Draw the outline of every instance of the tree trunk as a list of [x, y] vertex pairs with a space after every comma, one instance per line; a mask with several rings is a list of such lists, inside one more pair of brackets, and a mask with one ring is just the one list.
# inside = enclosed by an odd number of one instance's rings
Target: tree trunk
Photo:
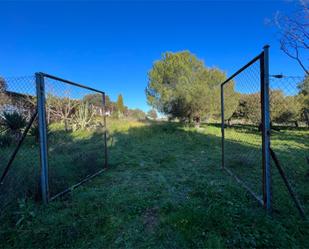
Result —
[[64, 120], [65, 130], [67, 133], [68, 131], [68, 124], [67, 120]]
[[227, 120], [228, 124], [228, 127], [231, 127], [231, 119], [229, 119]]
[[294, 120], [295, 127], [298, 128], [299, 126], [297, 119], [295, 122]]
[[309, 121], [308, 112], [306, 111], [305, 110], [304, 114], [307, 126], [309, 127]]
[[194, 120], [195, 128], [199, 128], [200, 126], [200, 117], [198, 116], [193, 119]]

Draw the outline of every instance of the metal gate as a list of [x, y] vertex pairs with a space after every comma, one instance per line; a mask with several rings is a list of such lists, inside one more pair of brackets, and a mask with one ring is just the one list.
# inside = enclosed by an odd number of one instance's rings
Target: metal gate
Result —
[[269, 104], [269, 72], [268, 53], [269, 47], [265, 46], [262, 52], [241, 68], [221, 84], [221, 120], [222, 142], [222, 168], [235, 178], [238, 183], [239, 183], [264, 206], [267, 210], [271, 210], [271, 200], [272, 196], [271, 191], [270, 152], [270, 127]]

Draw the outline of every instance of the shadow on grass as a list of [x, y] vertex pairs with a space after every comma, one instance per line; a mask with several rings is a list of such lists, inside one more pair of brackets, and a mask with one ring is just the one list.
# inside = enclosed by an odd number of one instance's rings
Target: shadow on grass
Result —
[[[190, 248], [187, 241], [198, 247], [197, 241], [208, 243], [201, 233], [204, 227], [215, 230], [213, 246], [223, 243], [221, 237], [234, 232], [234, 227], [229, 218], [222, 219], [223, 212], [228, 216], [230, 211], [238, 219], [242, 214], [237, 213], [243, 208], [242, 198], [238, 199], [239, 203], [231, 204], [241, 192], [231, 178], [224, 176], [220, 170], [221, 160], [221, 145], [220, 128], [211, 125], [201, 129], [186, 128], [178, 123], [159, 123], [151, 122], [139, 127], [134, 127], [127, 130], [111, 130], [109, 136], [109, 170], [92, 183], [87, 185], [89, 189], [85, 201], [81, 200], [88, 215], [92, 215], [86, 205], [94, 206], [101, 205], [103, 201], [108, 206], [112, 205], [119, 215], [127, 215], [129, 220], [142, 216], [149, 231], [158, 229], [159, 221], [153, 221], [157, 216], [168, 213], [166, 220], [161, 221], [163, 231], [177, 229], [176, 239]], [[52, 194], [56, 194], [90, 174], [104, 167], [104, 153], [103, 132], [92, 133], [86, 132], [69, 133], [61, 131], [53, 131], [49, 136], [49, 160], [50, 190]], [[228, 167], [259, 192], [261, 184], [261, 173], [260, 162], [254, 159], [253, 155], [260, 153], [259, 148], [235, 141], [229, 140], [226, 143]], [[39, 167], [27, 162], [26, 158], [20, 158], [15, 163], [10, 171], [11, 191], [0, 192], [3, 199], [10, 195], [12, 200], [27, 198], [33, 198], [37, 189], [38, 169], [33, 174], [31, 169]], [[282, 209], [284, 214], [297, 215], [296, 211], [288, 204], [289, 198], [283, 186], [279, 185], [273, 197], [280, 200], [277, 204]], [[262, 246], [258, 241], [245, 241], [241, 238], [229, 242], [232, 247], [246, 247], [256, 244]], [[9, 226], [16, 225], [20, 218], [20, 214], [15, 213], [5, 222], [10, 222]], [[25, 155], [32, 153], [30, 149], [33, 144], [29, 140], [24, 149]], [[130, 230], [136, 237], [141, 239], [138, 233], [134, 233], [136, 227], [130, 223]], [[308, 197], [308, 191], [304, 187], [301, 197]], [[230, 179], [234, 186], [226, 185], [227, 179]], [[21, 179], [25, 179], [22, 185], [17, 185]], [[231, 211], [230, 205], [235, 205], [235, 211]], [[78, 207], [77, 215], [79, 216], [82, 208]], [[168, 248], [176, 245], [165, 244]], [[30, 178], [34, 184], [28, 184]], [[97, 197], [100, 192], [103, 199]], [[71, 242], [74, 247], [74, 239], [74, 235]], [[106, 225], [110, 222], [107, 216]], [[52, 241], [57, 244], [55, 237]], [[119, 247], [124, 246], [121, 241]], [[39, 160], [33, 156], [34, 161]]]
[[[243, 195], [243, 191], [227, 176], [220, 171], [221, 147], [220, 129], [211, 125], [199, 130], [184, 127], [176, 123], [146, 123], [145, 126], [132, 128], [125, 130], [111, 130], [109, 138], [109, 170], [94, 181], [75, 193], [76, 197], [71, 200], [55, 202], [35, 218], [31, 217], [31, 212], [27, 210], [15, 215], [5, 222], [6, 230], [3, 234], [4, 241], [9, 241], [13, 247], [40, 247], [43, 240], [46, 247], [108, 247], [113, 244], [116, 248], [130, 247], [149, 248], [173, 248], [182, 247], [193, 248], [202, 247], [207, 248], [234, 247], [280, 247], [295, 244], [305, 247], [305, 236], [301, 237], [302, 231], [298, 234], [286, 232], [287, 226], [294, 232], [297, 223], [291, 225], [290, 216], [285, 217], [283, 229], [277, 222], [274, 226], [270, 220], [263, 218], [261, 209], [250, 208]], [[51, 190], [56, 192], [76, 182], [89, 173], [103, 167], [102, 156], [104, 151], [102, 133], [66, 133], [54, 131], [49, 137], [50, 141], [49, 152]], [[248, 174], [257, 163], [248, 160], [248, 156], [241, 157], [242, 153], [257, 153], [258, 148], [233, 141], [226, 141], [229, 158], [230, 167], [240, 174]], [[21, 173], [23, 162], [22, 158], [13, 165], [12, 172], [15, 179], [29, 174]], [[279, 188], [282, 207], [291, 213], [288, 205], [284, 205], [287, 198]], [[21, 233], [16, 225], [20, 220], [20, 214], [28, 223], [22, 221]], [[25, 152], [29, 151], [31, 143], [27, 143]], [[9, 231], [11, 226], [16, 227], [17, 231]], [[53, 235], [47, 235], [52, 228]]]
[[[130, 128], [126, 131], [112, 131], [108, 139], [109, 149], [109, 164], [111, 169], [116, 165], [126, 165], [131, 166], [133, 160], [133, 165], [140, 161], [138, 166], [148, 163], [153, 164], [159, 164], [165, 168], [179, 157], [186, 161], [186, 156], [191, 157], [198, 149], [210, 155], [214, 153], [211, 164], [219, 166], [221, 162], [221, 138], [215, 135], [199, 132], [194, 129], [184, 129], [180, 123], [147, 122], [145, 126]], [[57, 130], [49, 133], [49, 175], [50, 195], [52, 196], [80, 181], [87, 176], [104, 168], [104, 144], [102, 132], [67, 132], [63, 130]], [[39, 163], [38, 146], [33, 137], [29, 137], [22, 147], [2, 188], [2, 199], [9, 192], [14, 194], [20, 192], [26, 198], [39, 195], [37, 186]], [[260, 148], [252, 146], [236, 141], [226, 139], [225, 146], [225, 165], [235, 171], [237, 175], [251, 186], [259, 195], [261, 188], [261, 152]], [[237, 134], [244, 132], [248, 134], [259, 134], [254, 131], [256, 127], [248, 125], [236, 125], [231, 128]], [[305, 138], [288, 134], [280, 139], [304, 142]], [[158, 137], [156, 143], [152, 143], [152, 137]], [[198, 160], [201, 156], [196, 154], [193, 160]], [[218, 124], [205, 126], [219, 128]], [[306, 150], [301, 150], [297, 152], [305, 154]]]

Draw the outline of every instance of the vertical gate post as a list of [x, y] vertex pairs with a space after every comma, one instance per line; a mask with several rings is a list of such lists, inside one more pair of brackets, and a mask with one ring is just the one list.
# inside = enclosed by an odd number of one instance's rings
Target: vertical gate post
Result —
[[225, 167], [224, 162], [225, 159], [224, 154], [225, 153], [224, 148], [225, 130], [224, 132], [225, 127], [224, 118], [224, 85], [221, 84], [221, 139], [222, 159], [222, 165], [221, 163], [222, 169]]
[[103, 112], [104, 124], [104, 147], [105, 163], [105, 169], [109, 168], [108, 167], [108, 158], [107, 141], [107, 132], [106, 115], [106, 96], [104, 92], [102, 95], [103, 102], [103, 106], [104, 114]]
[[49, 200], [49, 194], [48, 171], [48, 164], [47, 141], [47, 125], [46, 120], [45, 97], [45, 89], [44, 76], [39, 73], [35, 73], [36, 81], [37, 102], [38, 118], [39, 133], [40, 151], [40, 184], [43, 203], [47, 204]]
[[270, 111], [269, 104], [270, 106], [269, 97], [269, 46], [267, 45], [263, 47], [264, 51], [261, 55], [260, 64], [261, 86], [261, 97], [262, 131], [262, 152], [263, 174], [263, 195], [264, 207], [271, 213], [272, 205], [271, 178], [270, 155]]

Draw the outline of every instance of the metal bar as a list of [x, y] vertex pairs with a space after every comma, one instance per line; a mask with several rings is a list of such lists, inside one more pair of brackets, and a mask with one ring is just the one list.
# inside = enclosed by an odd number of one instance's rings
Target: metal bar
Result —
[[270, 46], [266, 45], [260, 59], [260, 67], [261, 89], [261, 99], [262, 133], [262, 157], [263, 177], [262, 175], [263, 181], [263, 195], [264, 207], [271, 213], [272, 204], [271, 181], [270, 155], [270, 125], [269, 102], [269, 47]]
[[221, 85], [221, 135], [221, 139], [222, 159], [222, 164], [221, 166], [224, 170], [225, 164], [224, 165], [225, 158], [225, 154], [224, 156], [225, 150], [224, 151], [225, 147], [224, 145], [225, 139], [225, 129], [224, 112], [224, 85]]
[[72, 186], [57, 194], [56, 195], [49, 199], [49, 201], [52, 201], [61, 196], [67, 193], [72, 191], [73, 190], [86, 182], [87, 182], [92, 179], [106, 170], [107, 169], [103, 169], [93, 174], [88, 176], [78, 183]]
[[44, 204], [48, 204], [49, 194], [48, 171], [48, 163], [47, 140], [47, 130], [45, 103], [45, 90], [44, 77], [41, 73], [35, 73], [36, 79], [37, 101], [38, 117], [40, 149], [40, 163], [41, 161], [40, 168], [40, 183], [42, 198]]
[[241, 185], [242, 185], [242, 187], [246, 189], [248, 193], [250, 193], [258, 202], [261, 206], [263, 206], [263, 202], [262, 198], [261, 198], [254, 193], [254, 191], [252, 191], [248, 185], [247, 185], [240, 179], [228, 169], [226, 168], [223, 169], [229, 174]]
[[277, 168], [288, 190], [288, 191], [292, 198], [296, 207], [298, 210], [301, 216], [305, 219], [306, 219], [305, 213], [300, 202], [292, 188], [292, 187], [287, 178], [283, 169], [280, 164], [278, 159], [274, 151], [270, 148], [270, 153], [273, 160], [274, 161]]
[[103, 102], [103, 106], [104, 112], [103, 116], [104, 122], [104, 146], [105, 162], [105, 167], [107, 170], [108, 166], [108, 158], [107, 141], [107, 132], [106, 115], [106, 98], [105, 93], [102, 94]]
[[233, 74], [227, 79], [222, 83], [220, 84], [222, 85], [226, 84], [228, 82], [240, 73], [250, 66], [258, 60], [259, 60], [262, 54], [263, 53], [261, 53], [245, 65], [240, 69]]
[[7, 174], [18, 152], [29, 130], [37, 115], [37, 109], [34, 114], [32, 116], [30, 120], [23, 133], [21, 138], [18, 143], [10, 158], [6, 167], [5, 168], [0, 180], [0, 184], [3, 184], [3, 181]]
[[104, 94], [104, 92], [87, 86], [67, 80], [51, 75], [44, 73], [40, 72], [41, 75], [48, 78], [59, 81], [72, 85], [86, 89], [99, 93]]

